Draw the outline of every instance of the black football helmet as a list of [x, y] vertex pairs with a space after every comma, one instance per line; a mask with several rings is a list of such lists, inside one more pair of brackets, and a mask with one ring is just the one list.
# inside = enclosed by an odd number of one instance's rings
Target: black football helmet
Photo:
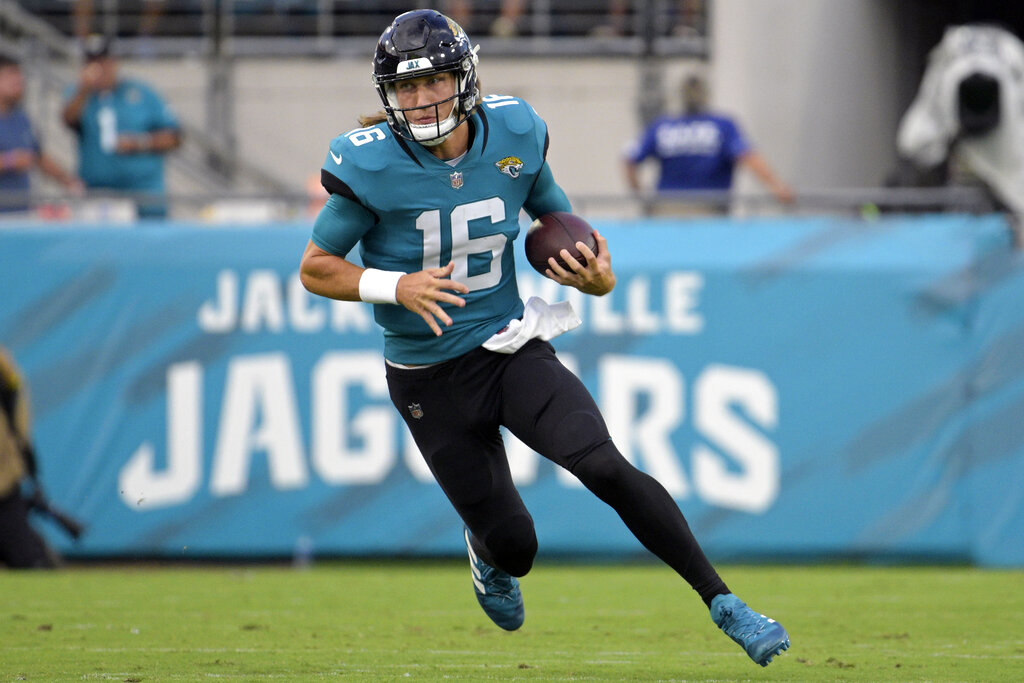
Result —
[[[442, 143], [455, 128], [469, 118], [480, 99], [476, 70], [478, 61], [477, 48], [472, 45], [466, 33], [456, 22], [434, 10], [415, 10], [399, 15], [383, 33], [378, 42], [373, 63], [373, 81], [384, 106], [390, 128], [399, 136], [430, 146]], [[404, 114], [412, 108], [403, 109], [398, 106], [395, 87], [397, 81], [441, 72], [454, 72], [456, 79], [456, 91], [454, 96], [427, 106], [438, 107], [452, 100], [456, 100], [450, 115], [442, 121], [438, 112], [434, 123], [423, 125], [410, 124]]]

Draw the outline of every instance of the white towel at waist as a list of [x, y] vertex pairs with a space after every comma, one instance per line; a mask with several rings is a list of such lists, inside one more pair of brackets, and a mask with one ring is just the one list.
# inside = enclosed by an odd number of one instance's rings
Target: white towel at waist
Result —
[[531, 339], [538, 338], [546, 341], [579, 326], [582, 322], [568, 301], [554, 304], [549, 304], [538, 297], [531, 297], [526, 303], [522, 318], [511, 320], [505, 328], [485, 341], [482, 346], [490, 351], [510, 354], [515, 352]]

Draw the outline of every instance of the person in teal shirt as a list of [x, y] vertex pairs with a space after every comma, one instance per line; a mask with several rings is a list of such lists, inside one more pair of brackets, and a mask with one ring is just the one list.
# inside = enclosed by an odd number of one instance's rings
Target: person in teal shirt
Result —
[[[384, 368], [391, 401], [404, 419], [426, 464], [463, 522], [476, 599], [492, 622], [508, 631], [523, 625], [526, 612], [518, 578], [530, 571], [539, 546], [534, 523], [513, 482], [500, 431], [502, 425], [537, 452], [575, 475], [591, 492], [614, 509], [639, 542], [679, 573], [708, 605], [713, 621], [761, 666], [790, 645], [788, 634], [779, 623], [755, 612], [730, 592], [702, 551], [674, 499], [658, 481], [629, 463], [612, 441], [599, 408], [581, 381], [560, 362], [549, 340], [581, 323], [567, 301], [551, 305], [535, 296], [522, 303], [516, 281], [512, 244], [519, 235], [521, 209], [533, 218], [572, 207], [547, 161], [548, 126], [525, 100], [505, 95], [480, 96], [476, 49], [458, 23], [434, 10], [418, 10], [399, 15], [379, 38], [372, 77], [385, 111], [332, 141], [320, 173], [330, 197], [316, 219], [299, 270], [306, 289], [327, 298], [373, 303], [376, 322], [384, 329]], [[546, 277], [590, 295], [606, 296], [616, 284], [607, 240], [594, 230], [595, 250], [577, 242], [586, 264], [568, 258], [569, 268], [550, 258]], [[362, 266], [347, 259], [358, 245]]]
[[68, 89], [62, 114], [63, 120], [76, 133], [79, 144], [79, 175], [87, 188], [123, 191], [136, 201], [140, 218], [164, 218], [167, 214], [164, 172], [165, 155], [179, 146], [181, 141], [180, 126], [174, 114], [156, 91], [144, 82], [118, 77], [118, 66], [109, 42], [101, 36], [91, 36], [85, 43], [85, 61], [78, 84]]

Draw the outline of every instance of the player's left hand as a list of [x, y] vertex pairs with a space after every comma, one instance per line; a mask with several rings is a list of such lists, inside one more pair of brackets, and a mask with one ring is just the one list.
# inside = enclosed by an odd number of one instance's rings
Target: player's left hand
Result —
[[596, 229], [594, 233], [597, 249], [596, 255], [586, 244], [579, 242], [575, 243], [577, 248], [587, 261], [586, 266], [582, 265], [565, 250], [560, 253], [561, 259], [569, 265], [569, 269], [563, 268], [555, 258], [548, 259], [549, 268], [544, 272], [547, 276], [562, 285], [571, 286], [587, 294], [602, 296], [612, 291], [616, 283], [616, 276], [612, 270], [610, 254], [606, 240]]

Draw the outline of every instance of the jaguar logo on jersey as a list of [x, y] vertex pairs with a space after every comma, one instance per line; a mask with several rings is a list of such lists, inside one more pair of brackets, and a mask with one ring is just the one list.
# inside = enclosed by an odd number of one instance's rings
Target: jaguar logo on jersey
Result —
[[408, 407], [409, 411], [411, 415], [414, 419], [421, 419], [424, 415], [421, 404], [417, 403], [411, 403]]
[[458, 171], [453, 171], [450, 175], [450, 181], [452, 189], [460, 189], [463, 185], [463, 174]]
[[521, 172], [523, 166], [523, 162], [520, 158], [512, 156], [508, 156], [495, 163], [495, 165], [501, 173], [505, 174], [514, 179], [518, 178]]

